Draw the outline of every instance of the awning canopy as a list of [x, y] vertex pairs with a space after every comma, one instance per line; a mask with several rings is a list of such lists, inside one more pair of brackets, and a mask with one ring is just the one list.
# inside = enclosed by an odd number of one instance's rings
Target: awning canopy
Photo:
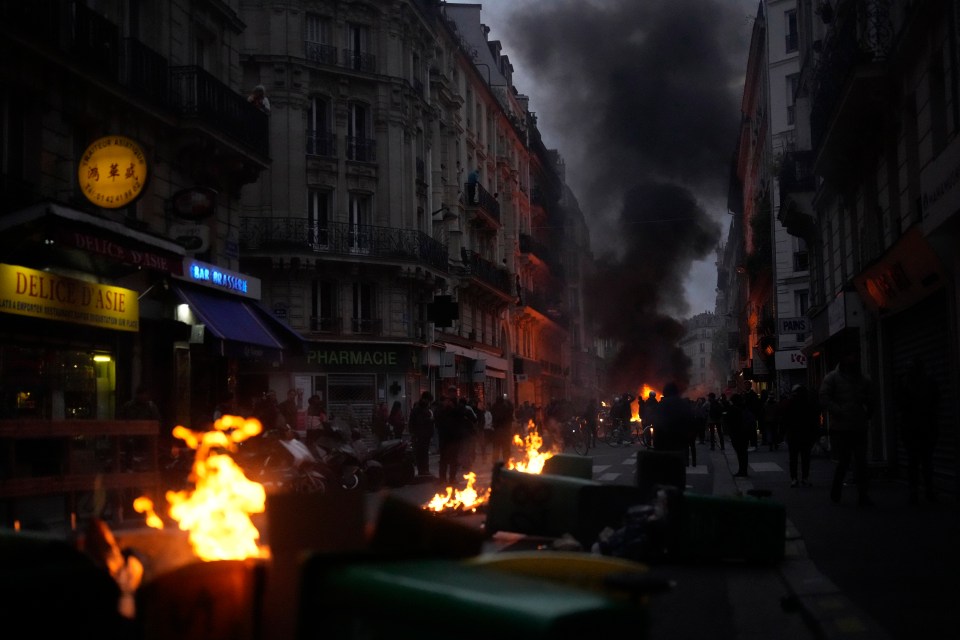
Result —
[[282, 350], [293, 347], [301, 348], [303, 338], [271, 317], [253, 301], [215, 295], [175, 285], [174, 289], [181, 300], [188, 305], [195, 315], [215, 338], [222, 340], [221, 350], [223, 354], [237, 357], [282, 359]]

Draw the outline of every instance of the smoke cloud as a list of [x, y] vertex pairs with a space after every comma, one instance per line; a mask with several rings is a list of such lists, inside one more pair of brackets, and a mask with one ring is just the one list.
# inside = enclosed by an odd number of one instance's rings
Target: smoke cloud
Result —
[[[720, 216], [725, 217], [725, 199], [730, 162], [740, 121], [739, 106], [751, 26], [741, 4], [724, 0], [545, 0], [520, 3], [504, 26], [511, 56], [538, 85], [532, 106], [543, 105], [539, 122], [548, 146], [557, 146], [566, 161], [567, 179], [581, 202], [600, 262], [596, 279], [588, 289], [603, 335], [624, 345], [613, 364], [611, 384], [619, 391], [644, 383], [661, 385], [672, 380], [687, 387], [689, 362], [677, 345], [683, 331], [678, 318], [690, 313], [683, 285], [694, 263], [712, 256], [721, 237]], [[550, 131], [564, 132], [555, 140]], [[708, 215], [703, 203], [715, 210]]]

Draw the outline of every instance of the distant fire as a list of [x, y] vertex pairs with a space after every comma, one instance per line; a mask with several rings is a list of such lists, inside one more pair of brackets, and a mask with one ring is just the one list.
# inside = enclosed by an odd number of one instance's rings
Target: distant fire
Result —
[[[490, 488], [478, 492], [474, 487], [476, 479], [476, 473], [472, 471], [463, 476], [467, 481], [467, 487], [462, 491], [457, 490], [453, 487], [448, 486], [445, 493], [437, 493], [423, 508], [434, 512], [455, 511], [475, 511], [489, 500]], [[541, 452], [540, 449], [543, 445], [543, 438], [537, 433], [535, 423], [531, 420], [528, 424], [528, 432], [525, 438], [515, 435], [513, 443], [523, 453], [523, 459], [518, 460], [511, 457], [505, 464], [505, 468], [525, 473], [538, 474], [542, 473], [545, 461], [553, 456], [552, 452]]]
[[[266, 493], [262, 484], [248, 480], [229, 454], [236, 452], [236, 445], [260, 433], [263, 428], [258, 420], [226, 415], [215, 421], [213, 431], [195, 432], [178, 425], [172, 433], [197, 452], [189, 480], [196, 485], [193, 491], [166, 491], [166, 499], [170, 505], [169, 515], [179, 523], [179, 529], [189, 532], [189, 540], [197, 556], [203, 560], [234, 560], [265, 556], [267, 552], [258, 545], [260, 534], [250, 519], [250, 514], [261, 513], [265, 510]], [[134, 507], [138, 512], [146, 514], [148, 527], [163, 528], [163, 521], [153, 511], [153, 505], [148, 498], [142, 497], [135, 500]]]
[[662, 393], [654, 389], [647, 384], [643, 384], [638, 391], [637, 397], [631, 404], [631, 421], [641, 421], [639, 407], [639, 403], [641, 400], [646, 401], [650, 393], [653, 393], [658, 401], [663, 399]]

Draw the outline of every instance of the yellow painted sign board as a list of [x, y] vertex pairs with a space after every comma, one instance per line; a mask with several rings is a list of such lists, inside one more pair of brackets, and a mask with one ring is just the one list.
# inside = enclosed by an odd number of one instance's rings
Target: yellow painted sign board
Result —
[[124, 331], [139, 331], [139, 309], [137, 292], [123, 288], [78, 280], [19, 266], [0, 264], [0, 312]]
[[83, 154], [78, 169], [78, 177], [84, 196], [94, 204], [104, 208], [120, 208], [132, 202], [141, 194], [147, 180], [147, 165], [144, 152], [136, 142], [123, 136], [107, 136], [94, 141]]

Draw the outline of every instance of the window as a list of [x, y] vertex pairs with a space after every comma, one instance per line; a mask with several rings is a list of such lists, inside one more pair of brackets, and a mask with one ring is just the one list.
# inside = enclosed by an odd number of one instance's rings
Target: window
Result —
[[348, 248], [351, 252], [360, 253], [368, 253], [371, 245], [370, 210], [370, 196], [362, 194], [351, 194], [349, 199], [348, 216]]
[[785, 51], [788, 53], [794, 52], [798, 50], [798, 36], [797, 17], [796, 10], [790, 10], [785, 12]]
[[373, 57], [369, 54], [369, 44], [370, 40], [369, 29], [366, 25], [352, 23], [347, 26], [347, 44], [345, 54], [346, 57], [345, 64], [348, 68], [356, 70], [372, 72], [375, 70]]
[[365, 104], [355, 102], [350, 104], [348, 116], [347, 139], [347, 158], [351, 160], [370, 162], [375, 161], [374, 146], [373, 142], [370, 138], [371, 119], [370, 108]]
[[315, 250], [322, 250], [329, 247], [329, 225], [331, 205], [331, 192], [311, 188], [308, 192], [308, 236], [311, 247]]
[[312, 284], [311, 299], [311, 315], [310, 330], [329, 333], [340, 333], [339, 319], [337, 315], [336, 303], [337, 289], [335, 283], [322, 280], [314, 280]]
[[374, 285], [368, 283], [358, 282], [353, 284], [352, 293], [352, 311], [351, 324], [353, 333], [362, 333], [369, 334], [374, 332]]
[[787, 124], [792, 126], [796, 124], [796, 112], [795, 97], [798, 90], [800, 73], [790, 74], [785, 77], [787, 114]]
[[700, 353], [704, 353], [705, 351], [705, 344], [701, 342], [700, 344], [699, 342], [699, 351]]
[[336, 147], [335, 138], [331, 131], [330, 123], [332, 110], [329, 102], [325, 97], [315, 96], [309, 99], [307, 110], [307, 129], [306, 134], [307, 154], [328, 157], [336, 156]]
[[329, 18], [315, 14], [307, 13], [305, 24], [305, 57], [309, 60], [324, 64], [335, 65], [337, 60], [337, 52], [336, 47], [332, 45], [332, 26]]
[[795, 293], [795, 304], [797, 316], [804, 316], [807, 314], [809, 306], [809, 294], [808, 290], [797, 290]]

